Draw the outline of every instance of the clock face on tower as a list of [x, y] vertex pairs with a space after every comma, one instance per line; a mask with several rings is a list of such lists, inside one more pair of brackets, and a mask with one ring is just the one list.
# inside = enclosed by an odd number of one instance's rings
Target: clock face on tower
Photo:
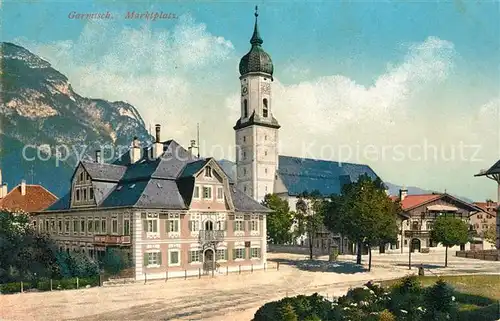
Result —
[[246, 86], [242, 86], [241, 90], [242, 96], [244, 96], [248, 94], [248, 87]]

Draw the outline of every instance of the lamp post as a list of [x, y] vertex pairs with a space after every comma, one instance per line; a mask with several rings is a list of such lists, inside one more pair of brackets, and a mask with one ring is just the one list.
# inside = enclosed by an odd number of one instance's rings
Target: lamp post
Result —
[[[475, 177], [484, 176], [496, 182], [497, 184], [497, 205], [500, 204], [500, 160], [487, 170], [483, 170], [478, 174], [474, 175]], [[497, 207], [496, 224], [496, 248], [500, 250], [500, 206]]]

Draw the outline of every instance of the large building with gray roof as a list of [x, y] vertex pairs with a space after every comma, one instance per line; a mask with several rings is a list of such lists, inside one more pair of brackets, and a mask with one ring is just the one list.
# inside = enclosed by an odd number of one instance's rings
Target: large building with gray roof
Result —
[[49, 233], [59, 244], [62, 251], [82, 251], [95, 258], [100, 258], [108, 247], [120, 249], [130, 259], [132, 273], [136, 279], [149, 278], [165, 278], [166, 272], [171, 277], [208, 272], [219, 269], [224, 272], [234, 270], [263, 268], [266, 262], [266, 215], [269, 210], [235, 187], [234, 183], [213, 158], [197, 158], [173, 140], [160, 142], [160, 126], [157, 125], [156, 142], [147, 147], [140, 147], [137, 140], [133, 141], [130, 151], [111, 164], [102, 163], [99, 150], [93, 162], [80, 162], [73, 175], [69, 192], [45, 211], [36, 214], [34, 218], [40, 231]]

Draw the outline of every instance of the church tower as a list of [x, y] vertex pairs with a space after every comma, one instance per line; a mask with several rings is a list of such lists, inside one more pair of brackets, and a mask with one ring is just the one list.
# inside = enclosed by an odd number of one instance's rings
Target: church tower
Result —
[[237, 187], [255, 200], [259, 201], [263, 200], [266, 194], [273, 193], [275, 177], [278, 164], [278, 130], [280, 126], [273, 116], [272, 110], [273, 102], [272, 98], [273, 64], [271, 58], [262, 47], [263, 41], [259, 33], [258, 24], [258, 13], [256, 6], [254, 31], [250, 41], [251, 49], [241, 60], [239, 65], [241, 89], [241, 114], [234, 128], [236, 141]]

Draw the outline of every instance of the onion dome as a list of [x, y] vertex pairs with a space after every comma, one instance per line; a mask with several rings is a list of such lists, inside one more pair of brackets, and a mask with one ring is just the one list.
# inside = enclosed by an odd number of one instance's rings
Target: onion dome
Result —
[[266, 53], [262, 47], [263, 40], [260, 36], [258, 28], [258, 8], [256, 5], [255, 12], [255, 22], [254, 31], [252, 36], [250, 42], [252, 46], [249, 52], [240, 60], [239, 69], [241, 76], [251, 72], [260, 72], [268, 74], [272, 77], [273, 71], [273, 64], [270, 55]]

